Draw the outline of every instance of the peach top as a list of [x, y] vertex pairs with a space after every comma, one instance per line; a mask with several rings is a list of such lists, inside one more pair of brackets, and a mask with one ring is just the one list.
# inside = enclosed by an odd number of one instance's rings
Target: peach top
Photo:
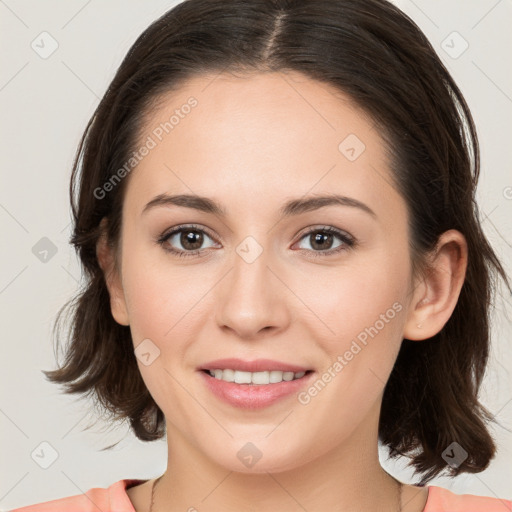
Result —
[[[107, 488], [91, 488], [84, 494], [67, 497], [14, 509], [9, 512], [99, 512], [136, 512], [125, 490], [146, 481], [137, 479], [123, 479], [114, 483]], [[428, 486], [428, 498], [423, 512], [512, 512], [512, 500], [478, 496], [468, 494], [460, 495], [438, 486]]]

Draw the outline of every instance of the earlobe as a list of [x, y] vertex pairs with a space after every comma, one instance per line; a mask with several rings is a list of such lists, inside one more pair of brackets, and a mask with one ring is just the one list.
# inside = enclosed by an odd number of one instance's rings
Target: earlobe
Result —
[[456, 230], [448, 230], [441, 235], [430, 259], [430, 268], [427, 274], [415, 288], [407, 321], [404, 327], [403, 337], [412, 340], [422, 340], [430, 338], [440, 332], [452, 314], [457, 302], [464, 282], [467, 265], [467, 244], [464, 235]]
[[129, 319], [124, 294], [120, 277], [115, 263], [114, 250], [107, 242], [106, 229], [107, 218], [103, 218], [100, 224], [101, 233], [96, 246], [96, 254], [99, 266], [102, 270], [110, 298], [110, 304], [112, 315], [116, 322], [122, 325], [129, 326]]
[[425, 277], [416, 286], [413, 293], [413, 298], [410, 303], [411, 307], [407, 321], [404, 327], [403, 337], [408, 339], [417, 341], [427, 339], [435, 334], [430, 334], [433, 324], [428, 322], [428, 318], [431, 311], [431, 306], [429, 309], [430, 297], [429, 278]]

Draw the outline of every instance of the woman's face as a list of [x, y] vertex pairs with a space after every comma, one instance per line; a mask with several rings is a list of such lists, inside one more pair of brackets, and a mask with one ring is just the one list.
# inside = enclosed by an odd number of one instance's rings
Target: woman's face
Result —
[[[140, 371], [152, 396], [166, 416], [168, 443], [235, 471], [285, 471], [329, 452], [367, 440], [375, 444], [382, 393], [399, 350], [411, 307], [412, 280], [408, 236], [406, 204], [393, 185], [382, 139], [373, 123], [345, 97], [328, 86], [296, 73], [271, 73], [242, 78], [226, 75], [198, 77], [167, 97], [148, 118], [138, 148], [145, 145], [140, 162], [130, 175], [124, 203], [119, 294], [111, 303], [116, 321], [130, 325]], [[236, 380], [280, 378], [279, 368], [309, 370], [301, 379], [269, 384], [242, 384], [219, 381], [202, 370], [236, 369], [237, 362], [210, 363], [228, 357], [250, 362], [262, 359], [275, 361], [252, 367], [258, 374], [237, 373]], [[206, 200], [183, 202], [150, 202], [160, 195], [200, 196]], [[308, 201], [323, 196], [347, 198], [318, 204]], [[198, 208], [213, 201], [223, 213]], [[157, 241], [182, 224], [186, 227], [161, 242]], [[221, 374], [230, 381], [230, 371]]]

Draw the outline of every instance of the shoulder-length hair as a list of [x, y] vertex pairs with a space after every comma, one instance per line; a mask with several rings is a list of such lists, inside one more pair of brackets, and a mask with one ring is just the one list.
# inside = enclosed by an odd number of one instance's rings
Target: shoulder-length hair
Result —
[[[86, 279], [83, 289], [59, 311], [54, 327], [54, 333], [66, 308], [72, 313], [64, 364], [56, 370], [44, 372], [49, 380], [64, 385], [67, 393], [87, 393], [117, 420], [128, 419], [137, 438], [149, 442], [165, 435], [165, 418], [144, 384], [136, 362], [129, 328], [116, 323], [112, 317], [108, 290], [96, 256], [96, 245], [102, 232], [100, 221], [108, 218], [107, 238], [112, 247], [118, 248], [123, 200], [127, 177], [106, 193], [98, 193], [130, 159], [144, 123], [144, 116], [162, 94], [179, 88], [186, 80], [205, 73], [260, 73], [291, 70], [335, 87], [366, 112], [377, 125], [389, 153], [394, 182], [407, 204], [412, 265], [415, 272], [426, 272], [426, 254], [434, 248], [440, 234], [451, 228], [461, 231], [468, 243], [468, 265], [464, 284], [452, 316], [437, 335], [420, 343], [404, 340], [384, 392], [379, 427], [379, 440], [389, 448], [391, 457], [408, 456], [425, 483], [445, 469], [453, 476], [463, 472], [479, 472], [486, 468], [497, 450], [485, 423], [494, 418], [480, 403], [477, 397], [488, 359], [490, 336], [490, 306], [500, 275], [510, 288], [506, 273], [480, 227], [475, 195], [479, 171], [479, 150], [474, 122], [463, 95], [423, 33], [409, 17], [386, 0], [185, 0], [156, 20], [138, 38], [128, 52], [86, 128], [77, 151], [69, 189], [75, 228], [70, 241], [78, 252]], [[448, 467], [441, 453], [453, 442], [459, 443], [469, 455], [458, 467]]]

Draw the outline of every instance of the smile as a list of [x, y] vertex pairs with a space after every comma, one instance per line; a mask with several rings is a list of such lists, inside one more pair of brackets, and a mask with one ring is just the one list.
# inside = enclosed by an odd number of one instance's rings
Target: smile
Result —
[[302, 378], [306, 373], [305, 371], [297, 372], [280, 371], [278, 370], [253, 372], [228, 369], [216, 369], [212, 370], [206, 370], [210, 375], [216, 379], [231, 383], [242, 384], [265, 385], [279, 383], [283, 381], [290, 381]]
[[312, 370], [297, 372], [285, 372], [277, 370], [251, 372], [228, 369], [219, 369], [209, 370], [204, 369], [198, 372], [207, 390], [220, 401], [233, 407], [248, 410], [259, 410], [294, 396], [304, 390], [314, 379], [316, 372]]

